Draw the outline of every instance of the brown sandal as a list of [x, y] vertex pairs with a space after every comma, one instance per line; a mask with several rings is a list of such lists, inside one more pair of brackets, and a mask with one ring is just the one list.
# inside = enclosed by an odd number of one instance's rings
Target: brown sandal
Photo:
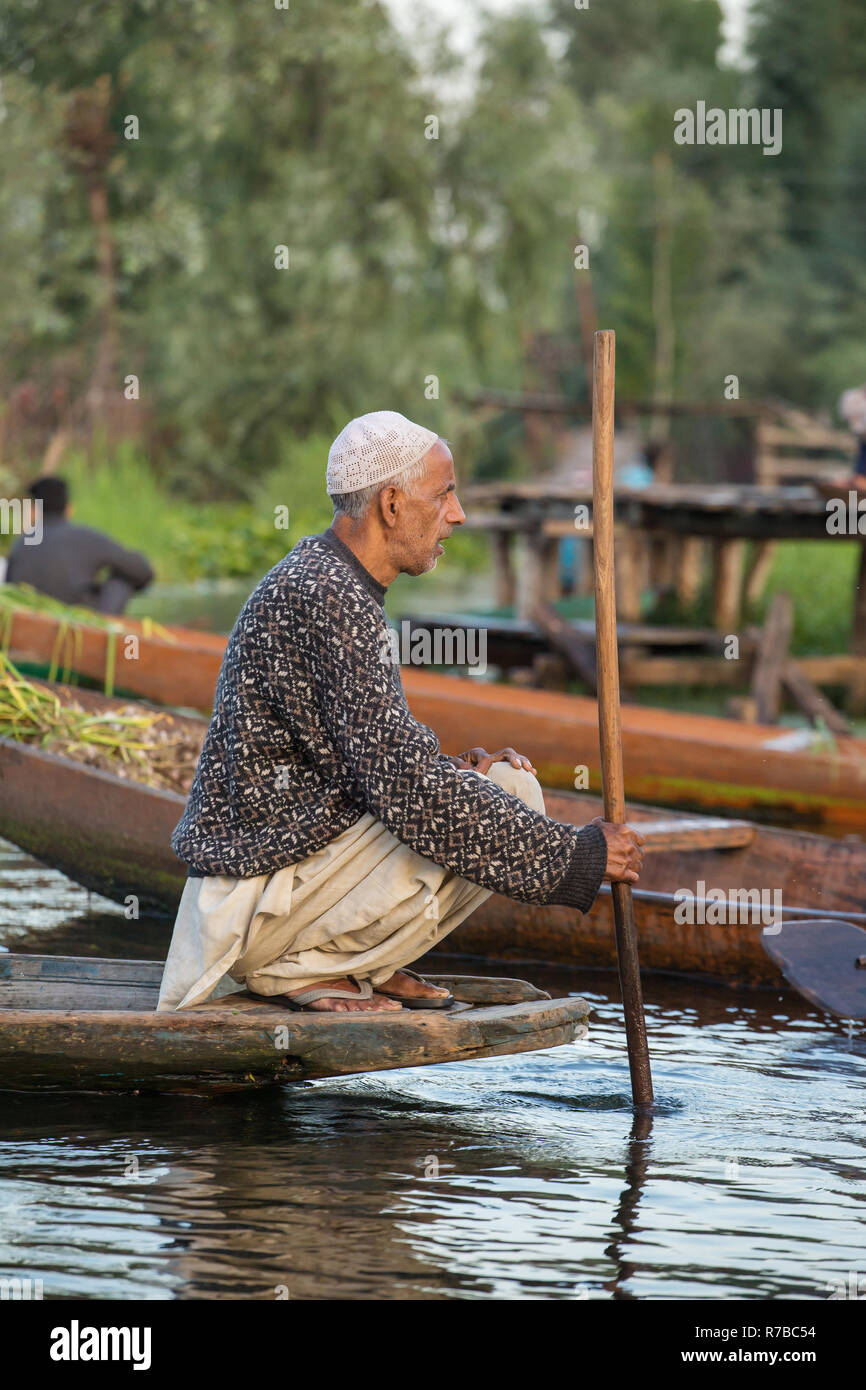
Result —
[[[408, 996], [391, 992], [379, 985], [376, 991], [387, 998], [397, 1000], [406, 1009], [442, 1009], [451, 1007], [455, 1002], [454, 997], [450, 992], [444, 996], [427, 997], [415, 996]], [[393, 973], [402, 973], [422, 983], [428, 984], [432, 983], [406, 967]]]
[[[293, 997], [284, 994], [265, 996], [252, 991], [248, 991], [253, 998], [270, 1004], [283, 1006], [294, 1011], [307, 1011], [311, 1004], [323, 998], [362, 1000], [372, 999], [374, 991], [369, 981], [361, 981], [348, 976], [359, 986], [357, 993], [325, 987], [319, 987], [298, 993]], [[383, 1012], [394, 1013], [393, 1009], [362, 1010], [361, 1013]], [[308, 1010], [317, 1013], [327, 1013], [333, 1011], [315, 1010]]]

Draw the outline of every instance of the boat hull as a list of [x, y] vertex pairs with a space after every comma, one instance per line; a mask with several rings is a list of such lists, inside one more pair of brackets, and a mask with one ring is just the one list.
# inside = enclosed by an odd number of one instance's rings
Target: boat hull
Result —
[[[623, 703], [621, 720], [625, 791], [630, 800], [715, 815], [747, 815], [750, 819], [813, 827], [834, 834], [866, 832], [866, 739], [841, 739], [824, 751], [772, 747], [787, 732], [778, 728]], [[402, 680], [414, 716], [434, 729], [445, 751], [460, 751], [472, 742], [471, 730], [482, 730], [485, 747], [517, 746], [532, 759], [543, 785], [564, 790], [574, 787], [577, 775], [590, 790], [601, 793], [597, 703], [590, 698], [478, 683], [470, 680], [406, 669]]]
[[399, 1068], [441, 1064], [564, 1046], [583, 1034], [590, 1006], [578, 998], [552, 1000], [522, 981], [487, 981], [491, 996], [517, 995], [518, 1003], [465, 1004], [452, 1011], [381, 1014], [300, 1014], [259, 1002], [245, 993], [234, 994], [179, 1013], [154, 1013], [162, 966], [160, 962], [95, 960], [64, 957], [0, 956], [0, 1090], [205, 1090], [246, 1089]]

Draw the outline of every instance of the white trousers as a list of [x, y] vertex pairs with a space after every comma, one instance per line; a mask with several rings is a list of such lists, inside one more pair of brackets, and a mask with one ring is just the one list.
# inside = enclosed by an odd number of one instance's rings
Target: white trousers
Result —
[[[414, 961], [461, 923], [491, 893], [412, 851], [369, 813], [309, 858], [278, 871], [249, 878], [214, 876], [187, 879], [176, 920], [157, 1007], [162, 1011], [182, 1009], [242, 987], [267, 996], [294, 991], [347, 975], [371, 982], [374, 987]], [[493, 763], [488, 776], [535, 810], [544, 812], [543, 793], [534, 775], [503, 762]]]

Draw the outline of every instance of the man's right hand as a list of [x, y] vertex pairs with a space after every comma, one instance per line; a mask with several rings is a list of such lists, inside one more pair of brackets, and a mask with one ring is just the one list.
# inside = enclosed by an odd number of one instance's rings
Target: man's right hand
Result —
[[638, 881], [643, 855], [644, 838], [631, 826], [606, 822], [600, 816], [592, 822], [600, 825], [605, 836], [607, 848], [607, 865], [604, 877], [608, 882], [619, 882], [634, 883]]

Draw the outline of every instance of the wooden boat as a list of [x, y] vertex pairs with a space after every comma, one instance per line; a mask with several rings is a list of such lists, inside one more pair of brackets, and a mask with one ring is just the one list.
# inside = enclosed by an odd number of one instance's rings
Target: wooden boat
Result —
[[[814, 910], [824, 917], [862, 912], [866, 903], [866, 845], [856, 840], [841, 840], [717, 818], [667, 818], [658, 809], [630, 804], [628, 817], [646, 833], [648, 850], [635, 902], [642, 967], [746, 984], [779, 984], [782, 976], [761, 947], [762, 923], [678, 923], [670, 896], [682, 887], [701, 897], [701, 882], [709, 889], [778, 891], [786, 909]], [[81, 884], [122, 903], [133, 894], [141, 911], [174, 911], [183, 888], [186, 871], [170, 849], [170, 837], [185, 804], [183, 795], [149, 788], [30, 746], [0, 740], [0, 834]], [[591, 911], [581, 917], [569, 908], [531, 906], [493, 895], [442, 944], [447, 951], [491, 958], [608, 967], [616, 964], [609, 898], [600, 895]], [[578, 826], [601, 814], [601, 801], [593, 795], [545, 791], [548, 814]], [[205, 722], [172, 714], [171, 721], [191, 736], [202, 737]], [[111, 704], [104, 696], [77, 691], [75, 696], [95, 709]]]
[[[114, 688], [160, 704], [210, 710], [226, 641], [226, 636], [176, 627], [160, 627], [161, 636], [154, 633], [150, 623], [124, 615], [116, 620], [116, 630], [63, 620], [48, 614], [22, 608], [12, 611], [3, 634], [7, 650], [13, 662], [46, 666], [52, 661], [78, 675], [103, 684], [110, 673]], [[134, 636], [134, 644], [125, 640]]]
[[[809, 730], [792, 730], [624, 703], [622, 707], [622, 737], [627, 797], [663, 806], [764, 819], [774, 823], [805, 824], [836, 834], [866, 832], [866, 739], [840, 738], [828, 745]], [[601, 791], [597, 703], [589, 698], [489, 684], [413, 670], [404, 670], [403, 683], [414, 716], [435, 730], [446, 752], [466, 748], [468, 732], [480, 728], [487, 748], [517, 746], [531, 758], [545, 787], [573, 788], [577, 768], [587, 767], [589, 789]]]
[[[649, 804], [728, 815], [747, 814], [751, 819], [817, 828], [832, 834], [866, 833], [866, 739], [840, 738], [828, 744], [807, 730], [792, 730], [627, 704], [622, 707], [623, 748], [627, 796]], [[435, 730], [445, 751], [457, 752], [483, 737], [488, 748], [517, 744], [532, 759], [546, 787], [572, 789], [577, 768], [586, 766], [589, 790], [600, 791], [596, 702], [590, 698], [490, 684], [406, 667], [403, 672], [404, 689], [414, 715]], [[115, 687], [159, 703], [209, 711], [225, 645], [225, 637], [170, 628], [171, 641], [147, 635], [142, 624], [122, 619], [138, 646], [127, 648], [122, 635], [88, 627], [77, 628], [74, 642], [54, 617], [23, 611], [12, 616], [9, 649], [13, 659], [48, 662], [60, 645], [78, 673], [102, 682], [112, 643]]]
[[155, 1013], [162, 962], [10, 954], [0, 956], [0, 1090], [186, 1090], [250, 1088], [382, 1070], [462, 1061], [556, 1047], [583, 1035], [590, 1006], [580, 998], [553, 999], [525, 981], [452, 976], [432, 977], [450, 988], [457, 1002], [449, 1011], [359, 1015], [293, 1013], [238, 992], [176, 1014]]

